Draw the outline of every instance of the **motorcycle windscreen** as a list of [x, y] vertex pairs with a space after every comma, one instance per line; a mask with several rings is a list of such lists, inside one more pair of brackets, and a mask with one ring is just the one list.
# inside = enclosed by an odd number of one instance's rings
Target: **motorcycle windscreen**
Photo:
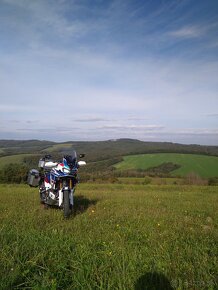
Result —
[[74, 150], [71, 155], [69, 155], [65, 156], [65, 159], [68, 165], [71, 169], [75, 167], [77, 159], [77, 155], [75, 150]]

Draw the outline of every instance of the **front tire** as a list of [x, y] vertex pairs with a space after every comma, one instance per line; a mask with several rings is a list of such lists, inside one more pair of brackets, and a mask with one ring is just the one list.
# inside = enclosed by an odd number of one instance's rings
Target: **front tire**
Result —
[[64, 217], [67, 218], [69, 217], [70, 213], [70, 205], [69, 196], [69, 192], [68, 190], [64, 190], [63, 195], [63, 203]]

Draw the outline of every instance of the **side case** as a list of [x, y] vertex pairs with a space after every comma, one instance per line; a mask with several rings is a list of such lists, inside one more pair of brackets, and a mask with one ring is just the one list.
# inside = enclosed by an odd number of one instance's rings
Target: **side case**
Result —
[[29, 185], [29, 186], [33, 187], [37, 187], [39, 186], [40, 178], [39, 171], [35, 169], [31, 169], [28, 174], [28, 177], [27, 182]]

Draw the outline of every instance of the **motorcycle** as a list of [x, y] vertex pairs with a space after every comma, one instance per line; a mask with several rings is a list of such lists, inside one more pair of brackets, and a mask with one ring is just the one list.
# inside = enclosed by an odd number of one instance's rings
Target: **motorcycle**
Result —
[[[86, 165], [86, 161], [77, 161], [77, 156], [76, 151], [73, 151], [72, 155], [68, 155], [64, 156], [61, 162], [54, 162], [49, 154], [44, 157], [40, 159], [38, 166], [40, 168], [40, 172], [35, 169], [30, 170], [28, 177], [28, 184], [33, 187], [39, 187], [40, 202], [47, 206], [51, 205], [56, 206], [63, 209], [65, 219], [69, 216], [73, 209], [74, 198], [74, 194], [76, 186], [79, 181], [78, 176], [78, 171], [79, 167]], [[80, 158], [84, 158], [85, 154], [80, 154]]]

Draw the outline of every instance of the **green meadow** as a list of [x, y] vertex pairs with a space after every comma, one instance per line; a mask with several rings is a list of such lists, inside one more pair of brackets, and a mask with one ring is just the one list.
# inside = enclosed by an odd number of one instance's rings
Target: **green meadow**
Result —
[[119, 184], [91, 184], [87, 183], [78, 185], [75, 197], [74, 213], [68, 220], [64, 219], [62, 210], [54, 208], [45, 209], [39, 202], [37, 188], [31, 188], [26, 185], [0, 185], [0, 248], [0, 289], [135, 289], [217, 289], [218, 259], [218, 214], [217, 210], [218, 198], [218, 188], [205, 186], [166, 186]]
[[187, 154], [163, 153], [156, 153], [154, 154], [145, 154], [133, 155], [125, 156], [123, 161], [115, 165], [116, 169], [122, 170], [135, 169], [141, 169], [146, 170], [150, 168], [158, 166], [164, 163], [170, 162], [176, 164], [180, 165], [181, 167], [171, 172], [171, 176], [184, 176], [192, 172], [196, 173], [200, 176], [206, 178], [218, 176], [218, 157], [212, 156], [201, 155]]

